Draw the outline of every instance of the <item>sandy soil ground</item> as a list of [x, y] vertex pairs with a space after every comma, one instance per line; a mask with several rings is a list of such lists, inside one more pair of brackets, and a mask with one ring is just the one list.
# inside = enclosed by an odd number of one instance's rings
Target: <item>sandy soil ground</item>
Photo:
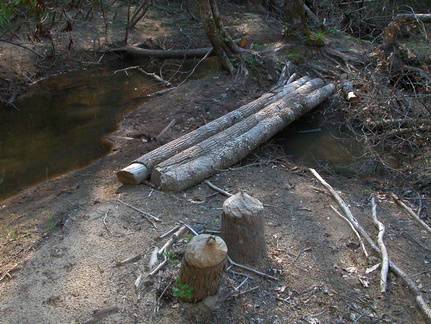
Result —
[[[339, 208], [329, 193], [305, 167], [296, 164], [275, 140], [258, 149], [238, 165], [223, 171], [209, 179], [215, 185], [234, 194], [243, 191], [265, 203], [266, 238], [269, 255], [267, 262], [259, 270], [279, 279], [272, 280], [236, 267], [228, 268], [221, 288], [216, 296], [197, 304], [182, 303], [172, 293], [178, 273], [178, 264], [189, 238], [187, 234], [174, 245], [170, 254], [171, 261], [155, 275], [149, 277], [149, 258], [155, 247], [160, 247], [169, 239], [158, 237], [181, 222], [185, 222], [199, 232], [219, 230], [222, 205], [226, 198], [203, 183], [178, 194], [163, 192], [146, 185], [124, 186], [115, 178], [115, 171], [162, 143], [142, 140], [159, 134], [173, 118], [177, 121], [166, 136], [165, 141], [173, 139], [257, 97], [275, 83], [279, 70], [260, 68], [260, 72], [241, 84], [220, 71], [196, 81], [189, 81], [171, 92], [152, 100], [126, 116], [119, 126], [119, 130], [108, 138], [115, 144], [112, 153], [84, 168], [37, 185], [0, 203], [1, 278], [0, 285], [2, 323], [315, 323], [427, 323], [405, 283], [391, 272], [388, 279], [388, 291], [382, 295], [379, 286], [379, 256], [371, 251], [367, 259], [351, 227], [329, 207]], [[377, 215], [387, 228], [385, 240], [391, 259], [410, 275], [428, 304], [431, 296], [429, 235], [395, 204], [388, 194], [394, 189], [386, 179], [345, 177], [319, 170], [323, 176], [346, 201], [361, 225], [375, 238], [378, 232], [372, 222], [369, 198], [372, 193], [377, 197]], [[335, 97], [316, 109], [316, 113], [338, 114], [340, 100]], [[154, 227], [138, 212], [121, 202], [127, 203], [163, 220]], [[258, 14], [247, 13], [241, 18], [260, 23], [252, 25], [257, 28], [264, 19]], [[143, 280], [137, 290], [135, 283], [140, 276]], [[117, 263], [135, 256], [134, 262]]]

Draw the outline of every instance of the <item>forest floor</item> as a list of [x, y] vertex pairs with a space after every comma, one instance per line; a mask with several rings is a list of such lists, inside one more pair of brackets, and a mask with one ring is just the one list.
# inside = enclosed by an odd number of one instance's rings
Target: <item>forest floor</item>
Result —
[[[0, 203], [0, 309], [2, 323], [409, 323], [428, 323], [416, 304], [415, 297], [400, 278], [390, 272], [387, 293], [380, 293], [379, 256], [367, 248], [371, 255], [367, 259], [351, 227], [329, 207], [338, 207], [330, 194], [303, 165], [296, 163], [288, 153], [281, 150], [280, 139], [274, 139], [252, 153], [238, 165], [220, 172], [209, 179], [216, 186], [234, 194], [242, 191], [260, 200], [265, 206], [266, 237], [269, 256], [267, 263], [258, 269], [279, 279], [273, 280], [236, 267], [229, 267], [218, 295], [197, 304], [182, 303], [173, 293], [179, 261], [190, 236], [179, 239], [169, 254], [170, 262], [155, 275], [148, 278], [150, 256], [156, 246], [160, 248], [168, 239], [159, 237], [183, 221], [199, 232], [219, 230], [222, 206], [226, 197], [202, 183], [180, 193], [163, 192], [146, 185], [124, 186], [116, 179], [115, 172], [143, 154], [159, 146], [160, 142], [145, 139], [154, 138], [175, 118], [176, 124], [167, 132], [164, 143], [174, 139], [260, 96], [276, 83], [283, 62], [297, 58], [299, 75], [322, 76], [314, 74], [317, 65], [334, 72], [324, 75], [326, 82], [338, 82], [339, 67], [327, 55], [329, 50], [341, 51], [360, 61], [374, 46], [342, 36], [327, 35], [324, 47], [304, 46], [300, 42], [287, 44], [281, 38], [282, 23], [267, 14], [249, 12], [245, 7], [226, 4], [221, 9], [226, 26], [234, 38], [246, 37], [261, 54], [247, 65], [251, 75], [232, 77], [219, 70], [199, 80], [187, 81], [172, 91], [152, 99], [127, 115], [109, 139], [113, 144], [112, 152], [88, 166], [33, 186]], [[391, 260], [409, 275], [429, 305], [431, 297], [431, 251], [430, 236], [391, 199], [391, 192], [407, 196], [416, 194], [410, 187], [401, 188], [392, 180], [374, 174], [364, 177], [340, 175], [319, 167], [319, 172], [345, 200], [360, 224], [376, 239], [377, 231], [371, 219], [370, 195], [374, 194], [377, 201], [377, 216], [386, 226], [385, 240]], [[151, 38], [151, 42], [165, 48], [176, 48], [191, 41], [194, 48], [209, 45], [198, 21], [181, 8], [155, 7], [130, 35], [131, 41], [137, 42]], [[92, 58], [94, 47], [123, 38], [124, 30], [114, 22], [107, 33], [96, 23], [104, 20], [96, 17], [93, 24], [78, 25], [70, 35], [59, 33], [54, 40], [65, 49], [73, 36], [73, 50], [56, 53], [62, 71], [82, 67], [82, 60]], [[324, 123], [341, 123], [347, 104], [338, 92], [312, 112]], [[4, 45], [19, 60], [15, 68], [39, 73], [34, 56], [11, 45]], [[127, 206], [124, 202], [160, 218], [161, 222], [153, 226], [137, 211]], [[422, 215], [426, 221], [431, 215], [430, 200], [422, 199]], [[134, 284], [139, 277], [143, 280], [138, 290]], [[135, 256], [132, 262], [119, 262]]]

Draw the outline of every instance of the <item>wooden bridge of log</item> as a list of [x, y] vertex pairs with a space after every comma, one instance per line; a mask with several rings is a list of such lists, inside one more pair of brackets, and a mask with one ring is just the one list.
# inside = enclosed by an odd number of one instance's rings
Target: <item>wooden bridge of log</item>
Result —
[[266, 93], [259, 98], [209, 123], [138, 158], [125, 168], [117, 172], [117, 176], [122, 184], [139, 184], [149, 178], [154, 185], [162, 190], [167, 191], [179, 192], [197, 184], [216, 173], [220, 169], [228, 168], [238, 162], [289, 124], [321, 103], [334, 93], [335, 87], [332, 83], [325, 85], [324, 81], [318, 78], [312, 79], [306, 76], [294, 81], [296, 74], [287, 79], [285, 69], [277, 84], [270, 92]]

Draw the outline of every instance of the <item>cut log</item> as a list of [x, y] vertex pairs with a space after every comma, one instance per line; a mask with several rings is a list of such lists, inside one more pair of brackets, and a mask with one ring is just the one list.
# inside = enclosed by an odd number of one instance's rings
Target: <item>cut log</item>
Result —
[[419, 21], [423, 23], [431, 23], [431, 14], [399, 14], [393, 19], [396, 21], [403, 22], [405, 21], [410, 22], [417, 22]]
[[208, 123], [197, 129], [152, 151], [142, 156], [136, 160], [129, 166], [117, 172], [117, 176], [121, 183], [126, 184], [139, 184], [149, 177], [151, 171], [155, 165], [167, 159], [184, 150], [193, 146], [233, 125], [239, 121], [255, 113], [270, 103], [293, 93], [299, 88], [309, 81], [310, 77], [303, 77], [287, 85], [283, 85], [262, 96], [256, 100], [241, 107], [213, 121]]
[[229, 167], [245, 157], [253, 150], [265, 142], [293, 121], [321, 103], [334, 92], [334, 85], [330, 84], [310, 92], [303, 92], [298, 89], [299, 94], [291, 98], [283, 98], [227, 129], [213, 136], [159, 164], [154, 169], [150, 181], [162, 190], [178, 192], [186, 189], [198, 183], [215, 174], [218, 170]]
[[245, 193], [241, 192], [227, 199], [223, 205], [223, 211], [221, 219], [221, 236], [225, 241], [229, 251], [229, 255], [234, 262], [245, 264], [258, 265], [267, 259], [267, 250], [265, 236], [265, 227], [263, 213], [264, 208], [261, 202]]
[[348, 81], [348, 76], [347, 74], [343, 74], [340, 78], [340, 83], [341, 89], [344, 95], [346, 100], [353, 105], [356, 105], [358, 102], [358, 98], [354, 91], [354, 89], [352, 84], [349, 79]]
[[179, 281], [176, 288], [177, 295], [181, 300], [194, 303], [217, 293], [226, 265], [227, 253], [228, 249], [222, 238], [213, 235], [201, 234], [193, 238], [189, 243], [186, 249], [181, 265], [179, 276]]

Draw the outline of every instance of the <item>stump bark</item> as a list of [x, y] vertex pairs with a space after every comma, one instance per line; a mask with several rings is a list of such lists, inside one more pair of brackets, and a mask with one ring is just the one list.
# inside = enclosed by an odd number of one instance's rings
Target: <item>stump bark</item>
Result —
[[195, 303], [207, 297], [217, 293], [226, 265], [227, 253], [227, 247], [223, 239], [217, 236], [202, 234], [193, 238], [189, 243], [182, 261], [179, 276], [179, 282], [182, 287], [187, 287], [191, 288], [191, 294], [179, 296], [182, 301]]
[[267, 250], [265, 236], [265, 227], [263, 213], [263, 204], [257, 199], [252, 197], [245, 193], [241, 192], [227, 199], [223, 205], [223, 211], [221, 219], [221, 236], [225, 241], [229, 250], [229, 256], [237, 263], [258, 265], [267, 258]]

